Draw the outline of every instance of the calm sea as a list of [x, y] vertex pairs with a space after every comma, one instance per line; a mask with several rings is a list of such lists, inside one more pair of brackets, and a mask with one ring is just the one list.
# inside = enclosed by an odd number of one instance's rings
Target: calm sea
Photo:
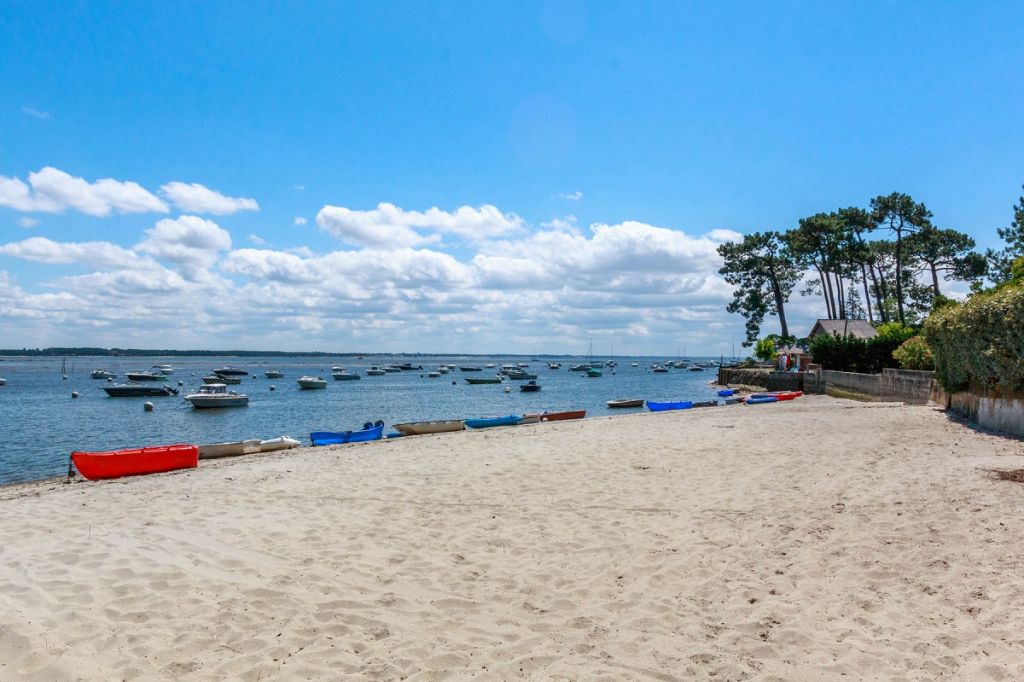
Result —
[[[182, 442], [199, 444], [287, 435], [307, 443], [310, 431], [358, 429], [365, 421], [384, 420], [387, 425], [406, 421], [471, 417], [586, 408], [590, 417], [631, 411], [607, 409], [607, 399], [640, 398], [655, 400], [704, 400], [714, 397], [715, 370], [693, 371], [672, 368], [669, 373], [652, 373], [648, 367], [656, 359], [617, 357], [618, 367], [599, 378], [585, 378], [566, 369], [582, 358], [481, 357], [351, 358], [169, 358], [156, 356], [145, 358], [66, 358], [68, 379], [61, 379], [61, 358], [5, 358], [0, 361], [0, 376], [8, 381], [0, 390], [0, 484], [65, 474], [71, 450], [101, 450]], [[248, 394], [251, 403], [245, 408], [196, 411], [180, 397], [110, 398], [101, 388], [108, 383], [88, 377], [93, 369], [105, 369], [122, 375], [127, 371], [145, 370], [156, 364], [171, 364], [175, 369], [168, 382], [184, 394], [202, 384], [201, 377], [216, 368], [231, 364], [251, 373], [232, 389]], [[543, 389], [535, 393], [520, 393], [517, 381], [494, 385], [468, 385], [463, 378], [495, 374], [496, 368], [470, 374], [455, 370], [439, 378], [427, 378], [426, 373], [442, 362], [459, 365], [512, 364], [526, 361]], [[372, 364], [399, 364], [406, 361], [425, 369], [367, 377], [364, 370]], [[326, 390], [299, 390], [295, 379], [305, 374], [320, 375], [329, 381]], [[360, 381], [333, 381], [329, 367], [339, 364], [363, 376]], [[262, 374], [269, 369], [281, 370], [285, 378], [267, 380]], [[562, 370], [547, 369], [548, 361], [562, 362]], [[156, 404], [153, 413], [142, 410], [146, 400]]]

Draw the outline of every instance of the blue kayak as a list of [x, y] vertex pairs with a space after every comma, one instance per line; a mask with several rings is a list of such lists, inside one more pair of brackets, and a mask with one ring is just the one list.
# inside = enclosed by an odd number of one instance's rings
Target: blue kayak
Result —
[[384, 422], [379, 420], [375, 423], [366, 422], [362, 429], [342, 432], [314, 432], [309, 435], [313, 446], [319, 446], [381, 440], [384, 426]]
[[674, 410], [689, 409], [693, 407], [692, 401], [661, 402], [657, 402], [648, 400], [646, 403], [648, 409], [653, 412]]
[[750, 404], [760, 404], [767, 403], [778, 402], [778, 398], [774, 396], [770, 395], [756, 395], [747, 398], [745, 402], [749, 405]]
[[489, 417], [465, 420], [465, 426], [469, 428], [479, 429], [499, 426], [518, 425], [523, 417], [516, 415], [509, 415], [500, 417]]
[[717, 392], [718, 396], [723, 397], [734, 396], [734, 389], [722, 389]]

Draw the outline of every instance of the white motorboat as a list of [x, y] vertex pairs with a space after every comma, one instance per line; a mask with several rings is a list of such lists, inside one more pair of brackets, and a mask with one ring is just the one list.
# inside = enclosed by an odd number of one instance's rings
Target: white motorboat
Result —
[[441, 376], [441, 372], [439, 371], [431, 371], [426, 375], [430, 378], [437, 378]]
[[283, 378], [283, 373], [277, 370], [267, 370], [265, 373], [265, 377], [269, 379]]
[[157, 374], [168, 375], [173, 374], [173, 367], [168, 364], [162, 364], [158, 365], [154, 365], [150, 371]]
[[112, 379], [116, 378], [117, 374], [104, 370], [96, 370], [92, 371], [90, 375], [91, 379], [103, 380], [104, 379]]
[[261, 452], [268, 452], [299, 447], [301, 444], [299, 441], [286, 436], [282, 436], [277, 438], [260, 441], [259, 446]]
[[155, 381], [166, 381], [167, 379], [166, 375], [161, 374], [150, 371], [144, 372], [130, 372], [126, 373], [126, 378], [132, 382]]
[[327, 384], [326, 380], [320, 377], [304, 376], [297, 380], [300, 389], [322, 389], [326, 388]]
[[184, 396], [186, 400], [191, 403], [195, 409], [231, 407], [240, 407], [248, 405], [248, 396], [244, 394], [239, 394], [233, 391], [228, 391], [226, 384], [220, 383], [218, 384], [207, 384], [199, 387], [198, 392]]
[[336, 365], [331, 367], [332, 374], [333, 373], [341, 373], [346, 371], [345, 367], [341, 365]]
[[0, 386], [4, 386], [6, 383], [6, 379], [1, 377], [0, 378]]
[[378, 365], [374, 365], [366, 370], [366, 374], [370, 376], [378, 376], [386, 374], [385, 370]]

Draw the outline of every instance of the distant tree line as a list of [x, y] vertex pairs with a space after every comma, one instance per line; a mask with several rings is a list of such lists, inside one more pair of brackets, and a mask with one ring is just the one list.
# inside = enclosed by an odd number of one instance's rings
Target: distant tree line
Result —
[[973, 290], [979, 290], [985, 278], [996, 285], [1011, 280], [1014, 260], [1024, 255], [1024, 196], [1015, 207], [1011, 226], [997, 230], [1007, 247], [978, 253], [974, 239], [965, 233], [935, 225], [932, 212], [907, 194], [894, 193], [873, 198], [868, 208], [848, 207], [801, 218], [796, 227], [784, 232], [770, 231], [747, 234], [742, 241], [723, 243], [717, 250], [724, 260], [720, 273], [735, 289], [727, 311], [741, 314], [746, 321], [746, 347], [756, 343], [766, 314], [778, 316], [782, 339], [791, 339], [784, 308], [797, 285], [806, 280], [800, 295], [821, 297], [826, 319], [866, 319], [874, 323], [919, 324], [936, 305], [944, 302], [943, 283], [953, 281], [967, 282]]

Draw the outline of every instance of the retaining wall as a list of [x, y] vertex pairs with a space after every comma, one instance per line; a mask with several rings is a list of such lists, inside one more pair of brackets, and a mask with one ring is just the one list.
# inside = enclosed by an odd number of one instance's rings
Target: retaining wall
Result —
[[[898, 401], [914, 404], [927, 404], [930, 398], [934, 373], [927, 371], [892, 369], [885, 369], [882, 374], [866, 374], [823, 370], [818, 383], [814, 388], [824, 393], [831, 388], [885, 401]], [[808, 386], [808, 392], [813, 392], [812, 387]]]

